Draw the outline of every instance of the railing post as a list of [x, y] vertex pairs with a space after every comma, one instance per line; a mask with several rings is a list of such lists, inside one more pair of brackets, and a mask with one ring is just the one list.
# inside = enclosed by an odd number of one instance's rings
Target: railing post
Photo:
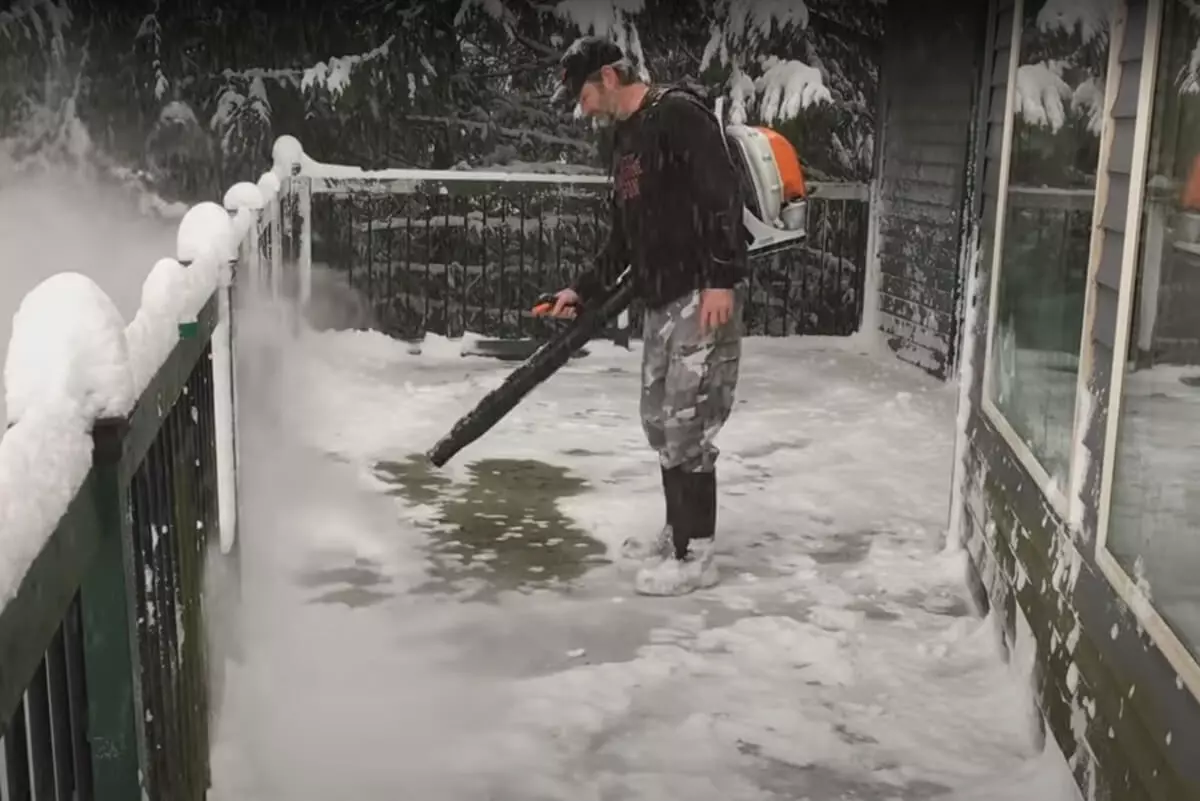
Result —
[[303, 176], [294, 176], [293, 181], [297, 198], [296, 209], [296, 235], [298, 239], [297, 263], [299, 284], [299, 307], [302, 312], [307, 310], [311, 296], [312, 278], [312, 183], [310, 178]]
[[284, 179], [272, 205], [272, 211], [270, 221], [271, 255], [270, 295], [274, 303], [280, 302], [284, 295], [284, 276], [285, 250], [287, 246], [287, 234], [290, 230], [290, 223], [286, 208], [287, 189], [288, 179]]
[[100, 541], [94, 562], [80, 588], [85, 673], [87, 688], [87, 731], [90, 748], [96, 801], [121, 801], [142, 798], [147, 761], [140, 665], [136, 632], [136, 600], [134, 590], [134, 556], [132, 552], [132, 510], [129, 489], [118, 472], [127, 421], [121, 419], [97, 422], [94, 431], [94, 488], [99, 519]]
[[311, 292], [311, 218], [312, 184], [311, 179], [294, 173], [282, 181], [280, 196], [282, 232], [282, 259], [287, 270], [285, 283], [280, 280], [283, 297], [287, 303], [287, 314], [294, 331], [306, 308]]

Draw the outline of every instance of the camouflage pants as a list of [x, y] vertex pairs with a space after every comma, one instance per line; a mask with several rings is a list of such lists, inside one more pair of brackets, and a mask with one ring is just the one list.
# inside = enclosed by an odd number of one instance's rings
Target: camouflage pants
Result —
[[713, 441], [731, 413], [737, 384], [741, 350], [743, 292], [736, 291], [733, 314], [729, 322], [715, 330], [701, 331], [699, 292], [690, 293], [660, 309], [648, 310], [644, 315], [641, 411], [643, 427], [649, 443], [658, 453], [663, 469], [681, 468], [686, 472], [713, 472], [719, 451]]

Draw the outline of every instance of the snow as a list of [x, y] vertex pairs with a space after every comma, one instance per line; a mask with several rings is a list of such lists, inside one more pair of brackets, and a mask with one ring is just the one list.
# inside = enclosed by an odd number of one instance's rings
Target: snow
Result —
[[1086, 478], [1091, 466], [1092, 452], [1088, 444], [1091, 438], [1088, 432], [1095, 423], [1095, 417], [1102, 407], [1097, 403], [1093, 389], [1089, 382], [1081, 386], [1075, 412], [1075, 425], [1077, 432], [1069, 462], [1071, 491], [1069, 501], [1067, 523], [1073, 534], [1078, 535], [1082, 532], [1087, 505], [1086, 488]]
[[[601, 343], [541, 386], [496, 427], [447, 466], [408, 490], [384, 479], [374, 465], [420, 454], [513, 366], [461, 355], [461, 343], [432, 336], [417, 350], [372, 331], [305, 332], [290, 348], [248, 348], [240, 369], [243, 459], [241, 658], [226, 662], [226, 692], [217, 723], [212, 798], [316, 799], [337, 789], [358, 798], [585, 799], [953, 798], [957, 801], [1065, 801], [1076, 797], [1060, 753], [1041, 749], [1029, 732], [1029, 674], [1003, 664], [993, 620], [970, 617], [962, 579], [965, 554], [938, 553], [954, 439], [954, 390], [893, 362], [860, 355], [848, 342], [749, 339], [736, 410], [721, 438], [720, 586], [682, 599], [634, 597], [628, 567], [599, 562], [569, 580], [549, 575], [572, 563], [571, 526], [590, 533], [611, 554], [631, 529], [658, 525], [662, 512], [656, 460], [643, 441], [636, 410], [640, 354]], [[480, 542], [440, 518], [471, 493], [471, 465], [483, 459], [527, 459], [567, 471], [587, 484], [553, 503], [555, 518], [535, 509], [553, 488], [504, 484], [525, 519]], [[524, 570], [505, 550], [536, 535], [553, 554]]]
[[794, 118], [802, 111], [817, 103], [832, 103], [832, 96], [828, 88], [824, 86], [820, 72], [814, 68], [795, 60], [781, 60], [771, 56], [763, 62], [764, 74], [755, 81], [755, 87], [762, 95], [760, 102], [760, 115], [767, 124]]
[[222, 206], [209, 200], [192, 206], [178, 225], [176, 243], [176, 259], [186, 264], [208, 256], [223, 264], [237, 259], [238, 242], [234, 237], [234, 230], [228, 213]]
[[235, 242], [241, 242], [248, 233], [251, 226], [257, 222], [258, 216], [257, 212], [262, 210], [265, 206], [264, 193], [256, 184], [248, 182], [239, 182], [230, 187], [223, 199], [223, 205], [226, 211], [233, 215], [232, 226], [232, 237]]
[[14, 597], [21, 581], [86, 478], [92, 463], [91, 420], [81, 414], [77, 404], [66, 398], [48, 398], [0, 437], [0, 486], [6, 489], [0, 493], [0, 609]]
[[1086, 116], [1089, 130], [1095, 136], [1100, 136], [1102, 129], [1105, 91], [1102, 80], [1095, 78], [1089, 78], [1074, 89], [1071, 100], [1072, 107], [1078, 112]]
[[756, 98], [756, 82], [739, 68], [735, 67], [731, 73], [729, 80], [729, 94], [731, 101], [731, 106], [729, 122], [733, 124], [746, 124], [749, 112], [753, 105]]
[[268, 203], [277, 197], [281, 185], [279, 177], [273, 171], [269, 171], [261, 175], [256, 185], [262, 196], [264, 203]]
[[13, 319], [13, 331], [8, 345], [4, 371], [8, 423], [18, 422], [43, 403], [69, 403], [77, 406], [79, 414], [88, 419], [123, 416], [131, 410], [135, 399], [122, 318], [115, 305], [94, 281], [79, 273], [63, 272], [46, 279], [24, 297]]
[[700, 71], [705, 71], [713, 58], [719, 58], [722, 64], [728, 64], [732, 50], [739, 49], [732, 46], [734, 42], [741, 41], [754, 45], [770, 35], [773, 31], [793, 27], [803, 30], [808, 27], [809, 13], [807, 5], [801, 0], [725, 0], [717, 5], [722, 11], [710, 29], [710, 38], [702, 55]]
[[1037, 28], [1044, 32], [1061, 31], [1071, 33], [1078, 30], [1084, 42], [1090, 42], [1098, 36], [1106, 36], [1112, 17], [1119, 5], [1113, 0], [1047, 0], [1038, 13], [1036, 20]]
[[959, 348], [960, 361], [955, 432], [955, 450], [952, 467], [952, 480], [949, 521], [947, 528], [946, 549], [949, 553], [959, 551], [964, 545], [963, 517], [967, 486], [966, 461], [968, 441], [968, 424], [972, 411], [970, 397], [976, 374], [975, 356], [979, 306], [982, 299], [979, 290], [979, 279], [981, 251], [978, 240], [978, 233], [974, 233], [970, 249], [971, 259], [964, 301], [965, 309], [962, 327], [962, 336]]
[[809, 11], [806, 3], [801, 0], [729, 0], [726, 27], [729, 33], [736, 37], [748, 35], [768, 36], [774, 28], [782, 29], [791, 26], [806, 29], [809, 21]]
[[141, 395], [178, 342], [178, 324], [195, 320], [217, 287], [217, 269], [211, 259], [203, 259], [186, 268], [173, 258], [163, 258], [154, 264], [143, 285], [141, 303], [135, 316], [126, 329], [135, 394]]
[[336, 99], [349, 85], [353, 70], [374, 60], [387, 58], [392, 43], [396, 37], [394, 33], [383, 42], [366, 53], [330, 58], [328, 62], [322, 61], [304, 70], [300, 82], [302, 90], [309, 90], [315, 87], [322, 87], [329, 91]]
[[124, 333], [124, 323], [115, 306], [94, 281], [77, 273], [63, 272], [44, 280], [22, 300], [14, 319], [4, 367], [9, 428], [0, 439], [0, 543], [0, 608], [14, 596], [19, 584], [90, 471], [92, 450], [91, 430], [94, 419], [126, 415], [135, 401]]
[[222, 289], [218, 296], [218, 321], [212, 336], [211, 345], [216, 443], [220, 545], [222, 553], [229, 553], [233, 545], [237, 523], [237, 487], [235, 433], [236, 412], [235, 407], [236, 391], [233, 370], [233, 347], [230, 297], [227, 289]]
[[1074, 95], [1073, 89], [1062, 79], [1062, 65], [1057, 62], [1038, 62], [1040, 63], [1020, 65], [1017, 72], [1016, 93], [1015, 103], [1025, 121], [1033, 126], [1048, 127], [1056, 134], [1061, 128], [1066, 120], [1066, 104]]
[[264, 196], [259, 186], [250, 182], [239, 182], [230, 187], [223, 198], [223, 206], [228, 211], [236, 211], [240, 209], [261, 210], [264, 206]]
[[400, 168], [368, 170], [356, 166], [329, 164], [316, 161], [303, 152], [302, 145], [292, 136], [283, 136], [278, 139], [275, 146], [275, 175], [290, 175], [292, 169], [289, 165], [295, 164], [299, 174], [307, 177], [333, 179], [363, 179], [412, 182], [413, 187], [427, 181], [452, 182], [456, 181], [513, 183], [576, 184], [607, 184], [608, 176], [518, 171], [499, 171], [482, 169], [454, 170], [435, 170]]
[[300, 165], [304, 154], [303, 148], [298, 139], [290, 135], [284, 135], [277, 138], [272, 149], [273, 174], [279, 181], [293, 174]]
[[555, 7], [555, 13], [576, 25], [583, 34], [614, 38], [615, 43], [625, 51], [627, 43], [618, 40], [625, 32], [622, 24], [628, 16], [640, 14], [644, 9], [644, 0], [560, 0]]
[[747, 42], [753, 47], [774, 30], [792, 27], [803, 29], [808, 26], [809, 14], [807, 6], [798, 0], [729, 0], [723, 17], [712, 26], [709, 39], [702, 54], [699, 70], [704, 73], [716, 58], [723, 65], [731, 65], [731, 72], [727, 84], [731, 106], [730, 122], [744, 125], [757, 97], [761, 93], [760, 117], [765, 124], [792, 119], [815, 104], [834, 102], [820, 70], [797, 60], [782, 60], [775, 56], [759, 58], [761, 74], [757, 79], [751, 77], [732, 54], [745, 48], [733, 46], [735, 42]]

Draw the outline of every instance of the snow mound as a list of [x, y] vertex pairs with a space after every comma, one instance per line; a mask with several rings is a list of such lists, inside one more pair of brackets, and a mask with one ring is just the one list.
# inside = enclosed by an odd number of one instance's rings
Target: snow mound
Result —
[[1025, 121], [1033, 126], [1048, 127], [1057, 134], [1066, 120], [1066, 105], [1073, 95], [1072, 89], [1061, 77], [1062, 67], [1056, 62], [1040, 62], [1020, 66], [1017, 73], [1016, 105]]
[[258, 185], [244, 181], [235, 184], [228, 189], [223, 198], [223, 206], [227, 211], [234, 212], [242, 209], [261, 210], [265, 204], [263, 193]]
[[75, 272], [63, 272], [46, 279], [25, 297], [14, 317], [4, 370], [8, 422], [15, 423], [29, 415], [36, 407], [47, 404], [74, 408], [85, 419], [125, 416], [137, 400], [129, 363], [124, 320], [112, 300], [90, 278]]
[[233, 231], [232, 236], [236, 242], [241, 242], [257, 219], [257, 212], [263, 209], [265, 205], [263, 193], [256, 184], [249, 182], [239, 182], [230, 187], [225, 194], [223, 200], [223, 205], [227, 212], [233, 215], [232, 225]]
[[176, 257], [182, 264], [197, 261], [208, 255], [221, 262], [233, 261], [237, 256], [237, 243], [234, 236], [234, 229], [227, 211], [215, 202], [203, 202], [192, 207], [180, 222], [177, 234]]
[[1071, 103], [1073, 108], [1079, 113], [1087, 117], [1089, 131], [1099, 137], [1102, 131], [1103, 115], [1103, 106], [1105, 94], [1103, 82], [1094, 78], [1089, 78], [1074, 89]]
[[297, 138], [288, 134], [278, 137], [272, 148], [273, 172], [276, 178], [280, 180], [294, 173], [301, 163], [304, 156], [303, 147]]
[[256, 184], [248, 182], [240, 182], [230, 187], [223, 199], [223, 205], [227, 212], [232, 215], [232, 236], [236, 244], [242, 242], [257, 218], [257, 214], [265, 205], [262, 193]]
[[60, 397], [43, 399], [42, 405], [32, 409], [0, 438], [0, 486], [6, 489], [0, 493], [0, 609], [15, 596], [22, 580], [85, 480], [92, 464], [91, 421], [77, 406]]
[[555, 184], [570, 183], [606, 184], [608, 180], [604, 174], [587, 174], [578, 170], [569, 170], [549, 172], [525, 169], [509, 169], [507, 165], [501, 167], [434, 170], [403, 168], [368, 170], [356, 166], [318, 162], [303, 152], [298, 141], [293, 137], [285, 136], [276, 141], [277, 175], [282, 163], [295, 163], [295, 173], [308, 177], [330, 179], [364, 178], [397, 182], [404, 181], [415, 187], [429, 181], [461, 181], [468, 178], [473, 181]]
[[817, 103], [832, 103], [832, 95], [824, 84], [820, 72], [816, 69], [797, 60], [781, 60], [775, 57], [771, 57], [763, 62], [764, 73], [755, 83], [755, 88], [762, 93], [760, 113], [766, 123], [794, 118], [803, 110]]
[[0, 578], [0, 608], [14, 597], [23, 577], [81, 487], [92, 465], [92, 427], [95, 419], [127, 416], [136, 401], [122, 316], [111, 299], [89, 277], [65, 271], [43, 281], [25, 296], [15, 314], [4, 369], [8, 421], [12, 424], [0, 440]]
[[173, 258], [163, 258], [156, 263], [144, 282], [140, 307], [126, 330], [130, 362], [136, 392], [140, 395], [163, 364], [178, 341], [178, 327], [181, 322], [194, 320], [215, 289], [215, 271], [206, 268], [212, 265], [212, 260], [202, 260], [189, 269]]
[[265, 203], [268, 203], [277, 196], [281, 186], [279, 177], [273, 172], [268, 171], [261, 176], [257, 182], [257, 186]]

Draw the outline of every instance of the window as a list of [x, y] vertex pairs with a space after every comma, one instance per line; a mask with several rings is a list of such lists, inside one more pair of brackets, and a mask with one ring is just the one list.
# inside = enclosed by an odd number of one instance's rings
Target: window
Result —
[[1010, 155], [1002, 208], [1003, 220], [995, 270], [988, 358], [985, 375], [986, 409], [1015, 446], [1033, 472], [1058, 481], [1064, 492], [1069, 482], [1085, 294], [1087, 283], [1107, 70], [1112, 0], [1071, 3], [1026, 1], [1017, 5], [1022, 17], [1011, 116]]
[[1123, 357], [1114, 357], [1114, 399], [1109, 408], [1114, 421], [1110, 507], [1100, 535], [1104, 546], [1194, 658], [1200, 656], [1200, 60], [1200, 7], [1183, 0], [1165, 0], [1152, 101], [1138, 252], [1135, 263], [1125, 264], [1126, 275], [1116, 344]]

